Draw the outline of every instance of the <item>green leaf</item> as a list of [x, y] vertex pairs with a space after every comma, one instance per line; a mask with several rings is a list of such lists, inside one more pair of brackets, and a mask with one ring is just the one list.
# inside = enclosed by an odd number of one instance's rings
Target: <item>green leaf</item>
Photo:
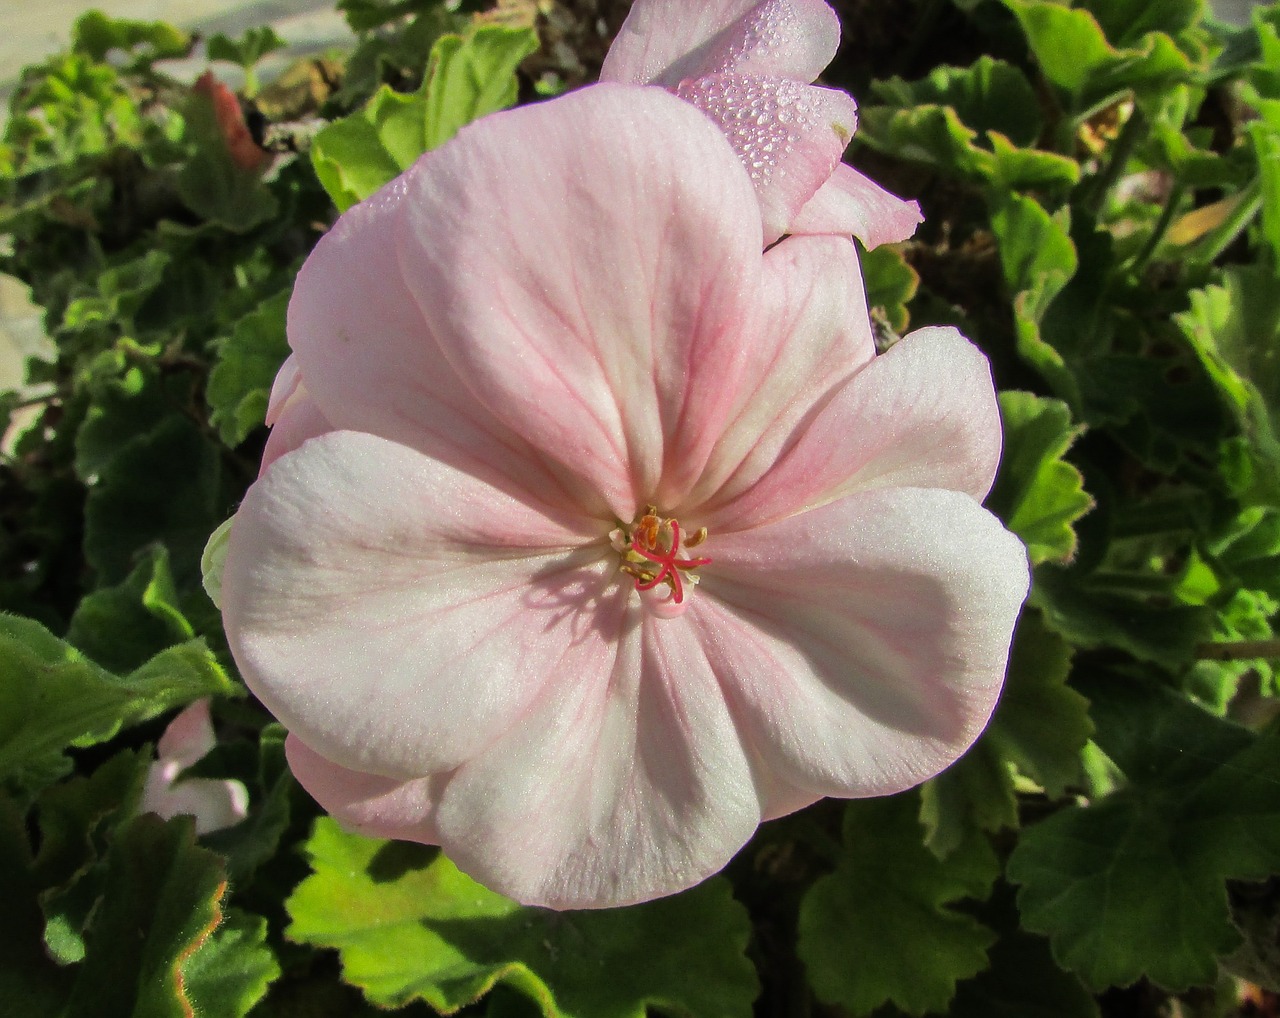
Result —
[[937, 67], [923, 79], [911, 83], [897, 77], [873, 83], [873, 93], [888, 105], [906, 109], [928, 105], [952, 108], [965, 126], [980, 134], [990, 131], [999, 132], [1016, 146], [1025, 147], [1032, 146], [1041, 133], [1043, 123], [1034, 89], [1020, 70], [1002, 61], [984, 55], [968, 68]]
[[261, 306], [238, 321], [229, 337], [218, 342], [217, 360], [209, 376], [207, 391], [211, 423], [218, 428], [223, 442], [230, 447], [238, 446], [252, 430], [263, 423], [272, 384], [277, 372], [289, 353], [285, 330], [285, 319], [290, 293], [286, 290], [265, 301]]
[[[91, 287], [77, 287], [64, 312], [60, 328], [77, 332], [104, 326], [130, 333], [136, 332], [136, 316], [142, 305], [161, 284], [172, 257], [168, 252], [153, 249], [134, 259], [113, 265], [96, 276]], [[135, 345], [121, 348], [125, 353], [136, 352], [141, 348]]]
[[833, 873], [814, 882], [800, 906], [798, 952], [805, 964], [816, 995], [825, 1002], [846, 1008], [856, 1015], [866, 1015], [888, 1003], [914, 1016], [947, 1008], [958, 982], [986, 968], [988, 948], [995, 938], [989, 929], [953, 907], [964, 898], [985, 898], [1000, 868], [985, 836], [972, 837], [943, 863], [923, 845], [916, 796], [903, 795], [852, 803], [845, 809], [844, 848]]
[[267, 920], [235, 909], [229, 909], [222, 923], [181, 966], [185, 999], [189, 1000], [195, 1014], [234, 1018], [243, 1018], [265, 994], [270, 983], [280, 976], [280, 967], [267, 944]]
[[0, 923], [0, 1000], [17, 1015], [38, 1017], [59, 1015], [70, 988], [70, 975], [51, 960], [42, 943], [43, 918], [37, 896], [39, 889], [31, 874], [32, 859], [23, 817], [11, 800], [0, 793], [0, 901], [4, 901], [4, 921]]
[[998, 131], [989, 130], [981, 137], [962, 122], [955, 110], [948, 107], [927, 104], [900, 109], [887, 106], [867, 106], [859, 111], [858, 140], [895, 157], [921, 163], [981, 185], [989, 185], [995, 194], [1009, 189], [1030, 187], [1064, 190], [1079, 179], [1080, 169], [1075, 161], [1055, 153], [1018, 147]]
[[44, 939], [50, 955], [63, 965], [81, 961], [85, 952], [84, 929], [100, 898], [106, 869], [102, 863], [114, 825], [137, 810], [151, 755], [124, 750], [87, 777], [78, 775], [45, 791], [36, 802], [40, 834], [40, 848], [32, 869], [41, 889], [40, 900], [46, 919]]
[[869, 251], [859, 248], [868, 306], [874, 319], [879, 320], [895, 334], [902, 334], [908, 327], [909, 315], [906, 306], [918, 290], [919, 275], [906, 261], [901, 251], [890, 245], [882, 245]]
[[66, 1014], [68, 1018], [95, 1018], [107, 1014], [187, 1018], [195, 1012], [185, 984], [184, 965], [205, 945], [223, 918], [220, 905], [228, 884], [218, 855], [196, 846], [190, 817], [165, 823], [152, 813], [133, 818], [118, 829], [110, 850], [103, 898], [95, 913], [86, 942], [87, 949]]
[[234, 522], [234, 515], [218, 526], [210, 536], [201, 557], [202, 586], [211, 602], [217, 607], [221, 608], [221, 580], [226, 557], [231, 528]]
[[1235, 947], [1240, 938], [1229, 917], [1225, 880], [1257, 880], [1280, 869], [1280, 738], [1255, 734], [1216, 718], [1169, 691], [1140, 685], [1118, 675], [1099, 675], [1082, 687], [1092, 701], [1099, 745], [1127, 776], [1130, 785], [1086, 807], [1072, 806], [1027, 830], [1008, 863], [1008, 877], [1022, 885], [1018, 900], [1026, 928], [1049, 935], [1056, 959], [1096, 989], [1145, 977], [1173, 991], [1215, 980], [1218, 957]]
[[[204, 844], [226, 856], [228, 874], [236, 887], [247, 886], [259, 868], [279, 856], [282, 842], [293, 816], [293, 801], [300, 788], [287, 767], [284, 748], [286, 733], [282, 726], [272, 723], [264, 727], [258, 735], [256, 750], [257, 763], [256, 774], [244, 773], [244, 779], [254, 789], [250, 793], [251, 808], [247, 817], [231, 827], [204, 835]], [[223, 746], [219, 746], [191, 769], [192, 776], [207, 776], [205, 766], [214, 763]], [[236, 777], [235, 773], [214, 775]]]
[[1149, 32], [1162, 32], [1170, 36], [1176, 36], [1200, 22], [1205, 15], [1205, 0], [1085, 0], [1080, 5], [1093, 15], [1111, 42], [1121, 47], [1136, 44]]
[[1191, 310], [1175, 317], [1228, 407], [1234, 414], [1255, 457], [1256, 472], [1243, 495], [1250, 500], [1280, 506], [1280, 293], [1273, 274], [1262, 266], [1237, 266], [1224, 271], [1222, 283], [1191, 292]]
[[425, 152], [451, 138], [462, 126], [481, 116], [513, 104], [517, 96], [516, 67], [537, 48], [537, 36], [531, 29], [511, 29], [500, 26], [482, 26], [465, 38], [450, 34], [439, 37], [433, 46], [427, 76], [418, 92], [405, 96], [383, 85], [363, 109], [322, 129], [314, 139], [311, 152], [315, 172], [341, 212], [370, 195], [414, 163]]
[[1141, 97], [1154, 96], [1177, 83], [1191, 80], [1196, 68], [1191, 59], [1179, 49], [1168, 35], [1155, 31], [1145, 33], [1130, 46], [1119, 48], [1112, 46], [1097, 18], [1087, 9], [1069, 7], [1054, 0], [1002, 0], [1017, 18], [1045, 77], [1071, 97], [1074, 112], [1083, 112], [1120, 92], [1130, 89]]
[[125, 671], [138, 667], [157, 653], [175, 643], [193, 639], [196, 633], [178, 606], [166, 549], [157, 546], [120, 585], [97, 590], [83, 599], [72, 618], [66, 639], [108, 670]]
[[982, 909], [982, 917], [989, 920], [999, 933], [999, 939], [990, 950], [990, 968], [958, 987], [948, 1018], [1098, 1018], [1099, 1010], [1094, 998], [1075, 977], [1065, 972], [1054, 962], [1048, 941], [1021, 930], [1011, 888], [1000, 883], [990, 905]]
[[315, 873], [299, 886], [286, 905], [293, 921], [287, 932], [293, 940], [340, 950], [345, 979], [362, 988], [371, 1002], [390, 1009], [418, 999], [447, 1014], [477, 1000], [501, 982], [531, 999], [547, 1018], [642, 1018], [649, 1007], [680, 1015], [748, 1016], [758, 988], [753, 969], [743, 954], [750, 931], [746, 913], [731, 897], [727, 882], [714, 878], [683, 894], [624, 909], [561, 913], [520, 906], [475, 884], [441, 854], [414, 844], [371, 840], [344, 833], [334, 821], [321, 817], [307, 846]]
[[991, 832], [1018, 827], [1019, 817], [1012, 766], [989, 741], [981, 740], [953, 765], [921, 787], [921, 808], [919, 820], [925, 831], [925, 844], [934, 855], [945, 860], [962, 846], [973, 830]]
[[136, 436], [119, 448], [97, 485], [91, 488], [86, 508], [84, 545], [86, 559], [106, 583], [118, 582], [130, 574], [139, 554], [158, 541], [168, 546], [176, 582], [183, 587], [197, 578], [200, 557], [209, 534], [225, 516], [218, 452], [195, 423], [179, 415], [170, 415], [152, 431]]
[[192, 42], [188, 35], [172, 25], [159, 21], [149, 22], [109, 17], [98, 10], [90, 10], [78, 19], [73, 30], [73, 50], [85, 54], [98, 61], [103, 61], [112, 49], [128, 51], [138, 47], [147, 47], [144, 56], [148, 61], [186, 56]]
[[538, 48], [538, 40], [534, 30], [483, 25], [465, 39], [455, 35], [444, 35], [434, 46], [424, 88], [426, 111], [424, 138], [427, 150], [434, 149], [454, 136], [461, 127], [489, 113], [506, 108], [516, 102], [518, 87], [516, 72], [520, 63]]
[[1005, 688], [992, 721], [983, 738], [1021, 772], [1041, 786], [1053, 798], [1062, 797], [1080, 778], [1080, 754], [1093, 731], [1086, 698], [1067, 685], [1073, 651], [1066, 641], [1046, 627], [1040, 614], [1028, 611], [1023, 614], [1015, 634]]
[[1008, 193], [993, 207], [991, 225], [999, 243], [1001, 261], [1006, 282], [1012, 293], [1019, 353], [1046, 378], [1057, 394], [1074, 407], [1080, 404], [1079, 384], [1060, 353], [1041, 338], [1040, 326], [1051, 303], [1076, 273], [1079, 264], [1075, 246], [1070, 236], [1068, 212], [1053, 217], [1032, 198]]
[[1198, 645], [1211, 637], [1214, 612], [1203, 606], [1170, 604], [1162, 599], [1148, 599], [1120, 593], [1075, 571], [1047, 565], [1036, 569], [1029, 603], [1043, 610], [1049, 627], [1080, 648], [1110, 647], [1123, 650], [1139, 660], [1159, 664], [1173, 671], [1179, 670], [1191, 661]]
[[217, 33], [210, 37], [207, 44], [206, 55], [209, 60], [222, 60], [237, 64], [245, 68], [250, 68], [268, 54], [286, 47], [288, 43], [279, 36], [270, 25], [246, 29], [238, 39], [232, 39], [221, 33]]
[[435, 6], [439, 0], [339, 0], [337, 7], [344, 15], [352, 30], [358, 32], [366, 32], [380, 27], [394, 20]]
[[92, 745], [110, 739], [121, 727], [136, 724], [205, 695], [228, 695], [236, 689], [200, 640], [166, 650], [126, 677], [111, 675], [32, 620], [0, 615], [0, 778], [16, 777], [34, 763], [60, 755], [67, 747]]
[[1025, 542], [1032, 563], [1069, 561], [1075, 557], [1077, 540], [1072, 524], [1093, 507], [1093, 498], [1085, 491], [1082, 473], [1062, 458], [1084, 429], [1072, 424], [1070, 409], [1062, 402], [1023, 392], [1008, 391], [999, 394], [1005, 441], [999, 475], [987, 505]]

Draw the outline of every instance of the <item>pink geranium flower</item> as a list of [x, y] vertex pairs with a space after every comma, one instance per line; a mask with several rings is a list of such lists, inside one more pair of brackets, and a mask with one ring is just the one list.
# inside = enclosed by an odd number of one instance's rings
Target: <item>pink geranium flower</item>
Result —
[[825, 796], [878, 796], [915, 785], [953, 762], [983, 729], [1000, 691], [1012, 628], [1029, 580], [1023, 547], [981, 505], [999, 458], [1001, 427], [986, 359], [952, 328], [923, 329], [876, 357], [852, 244], [837, 237], [792, 237], [764, 252], [752, 182], [720, 132], [696, 110], [659, 90], [604, 85], [481, 120], [338, 221], [302, 268], [289, 310], [289, 334], [302, 380], [281, 381], [270, 462], [239, 508], [228, 543], [221, 598], [230, 646], [249, 686], [289, 728], [288, 757], [298, 780], [339, 820], [370, 835], [439, 844], [472, 876], [521, 902], [559, 907], [615, 906], [681, 890], [722, 867], [761, 823]]
[[214, 749], [215, 741], [208, 698], [194, 702], [176, 716], [166, 729], [157, 746], [157, 759], [149, 769], [140, 805], [140, 812], [153, 812], [166, 819], [182, 815], [193, 815], [197, 834], [211, 833], [237, 824], [247, 816], [248, 792], [240, 781], [209, 778], [182, 777], [182, 773]]
[[911, 237], [922, 218], [917, 203], [898, 199], [840, 159], [856, 126], [856, 104], [845, 92], [810, 85], [835, 55], [841, 34], [838, 16], [823, 0], [636, 0], [603, 64], [601, 81], [660, 85], [696, 106], [721, 127], [748, 170], [761, 205], [766, 245], [786, 233], [856, 235], [869, 248]]

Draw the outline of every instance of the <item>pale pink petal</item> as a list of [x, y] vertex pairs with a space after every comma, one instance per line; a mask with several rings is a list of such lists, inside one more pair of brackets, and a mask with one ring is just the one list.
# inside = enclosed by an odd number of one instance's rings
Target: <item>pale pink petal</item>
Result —
[[833, 173], [856, 127], [856, 104], [846, 93], [781, 78], [724, 74], [682, 81], [675, 93], [701, 110], [720, 127], [748, 171], [759, 201], [766, 245], [791, 231], [791, 223]]
[[856, 490], [890, 487], [930, 487], [964, 492], [979, 502], [991, 489], [1003, 444], [1000, 419], [987, 357], [952, 327], [930, 327], [913, 332], [857, 372], [796, 429], [774, 464], [751, 460], [700, 510], [699, 521], [714, 533], [747, 528], [836, 500]]
[[629, 521], [644, 502], [688, 487], [698, 475], [732, 405], [737, 381], [755, 338], [755, 297], [760, 277], [759, 211], [749, 180], [718, 130], [700, 113], [661, 90], [604, 84], [480, 120], [403, 178], [408, 197], [394, 237], [380, 236], [379, 243], [397, 243], [408, 286], [451, 363], [495, 416], [548, 458], [556, 458], [601, 494], [617, 518]]
[[740, 384], [735, 414], [684, 505], [668, 506], [675, 515], [703, 509], [708, 499], [720, 491], [722, 500], [746, 489], [773, 464], [798, 427], [835, 388], [874, 357], [874, 343], [856, 250], [852, 242], [839, 237], [793, 237], [765, 252], [764, 304], [769, 318], [752, 348], [755, 358]]
[[265, 444], [259, 468], [259, 474], [264, 473], [275, 460], [299, 447], [307, 440], [335, 429], [320, 411], [318, 406], [305, 387], [298, 386], [289, 396], [279, 410]]
[[349, 829], [368, 837], [410, 840], [428, 844], [439, 844], [439, 838], [432, 819], [437, 793], [435, 787], [443, 778], [398, 779], [350, 770], [333, 763], [314, 751], [291, 732], [284, 744], [290, 770], [307, 792], [331, 815]]
[[405, 446], [356, 432], [329, 432], [282, 457], [249, 489], [231, 528], [223, 577], [223, 617], [232, 653], [249, 687], [282, 722], [318, 752], [343, 767], [391, 776], [416, 777], [458, 765], [517, 720], [546, 681], [556, 674], [590, 675], [606, 667], [613, 630], [596, 609], [596, 594], [611, 583], [616, 564], [603, 529], [584, 518], [567, 518], [527, 497], [524, 501]]
[[790, 222], [790, 232], [797, 234], [829, 234], [857, 236], [868, 249], [887, 243], [900, 242], [912, 236], [923, 219], [918, 203], [901, 199], [881, 187], [849, 165], [841, 163]]
[[441, 794], [437, 823], [443, 847], [459, 866], [486, 885], [528, 904], [575, 908], [623, 905], [678, 891], [719, 870], [750, 837], [760, 820], [760, 794], [717, 677], [683, 621], [643, 620], [632, 602], [625, 637], [616, 643], [613, 667], [589, 675], [566, 673], [548, 686], [522, 723], [457, 771]]
[[[420, 313], [404, 282], [394, 240], [396, 224], [406, 217], [407, 180], [403, 177], [347, 211], [317, 245], [299, 273], [288, 309], [288, 332], [295, 362], [314, 405], [270, 440], [272, 456], [297, 446], [299, 436], [317, 424], [316, 414], [333, 429], [365, 431], [409, 445], [498, 485], [514, 478], [523, 488], [539, 490], [545, 498], [565, 498], [554, 468], [497, 421], [445, 359], [434, 336], [431, 314]], [[428, 154], [411, 173], [422, 174], [434, 156]], [[483, 275], [474, 282], [483, 287]]]
[[181, 779], [181, 773], [206, 755], [216, 744], [211, 720], [209, 699], [203, 698], [192, 703], [170, 722], [157, 745], [157, 759], [149, 768], [139, 807], [139, 812], [153, 812], [166, 819], [181, 815], [193, 815], [197, 834], [205, 834], [234, 825], [247, 816], [248, 792], [240, 781], [199, 778]]
[[172, 781], [154, 764], [148, 775], [139, 807], [141, 813], [154, 813], [165, 819], [186, 815], [194, 817], [196, 833], [202, 835], [234, 826], [248, 815], [248, 791], [240, 781], [205, 778], [178, 778]]
[[193, 702], [175, 717], [166, 728], [157, 745], [157, 756], [162, 760], [176, 764], [178, 771], [187, 768], [207, 754], [214, 746], [216, 741], [210, 714], [210, 702], [208, 698], [202, 698]]
[[992, 515], [961, 493], [920, 489], [889, 489], [865, 492], [777, 523], [707, 541], [712, 558], [686, 619], [696, 630], [748, 744], [782, 782], [818, 795], [865, 796], [898, 792], [935, 774], [955, 760], [984, 729], [1002, 686], [1013, 626], [1030, 581], [1024, 547]]
[[657, 84], [673, 88], [684, 79], [722, 73], [767, 74], [811, 83], [834, 57], [840, 38], [840, 21], [826, 2], [815, 0], [636, 0], [608, 53], [601, 71], [601, 80], [635, 84]]
[[286, 359], [277, 373], [270, 392], [268, 406], [265, 417], [265, 424], [270, 426], [275, 424], [291, 396], [296, 392], [301, 382], [301, 375], [296, 356], [291, 353]]

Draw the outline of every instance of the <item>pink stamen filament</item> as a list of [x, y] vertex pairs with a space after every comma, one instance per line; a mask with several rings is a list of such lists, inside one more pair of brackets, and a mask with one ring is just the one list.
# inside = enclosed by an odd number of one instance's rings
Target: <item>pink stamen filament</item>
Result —
[[650, 590], [666, 579], [672, 587], [672, 601], [677, 604], [682, 603], [684, 597], [683, 584], [679, 573], [679, 569], [691, 569], [711, 563], [711, 558], [677, 559], [680, 548], [680, 529], [677, 521], [671, 519], [670, 524], [672, 535], [670, 551], [664, 552], [656, 548], [650, 549], [641, 544], [639, 532], [633, 534], [631, 544], [633, 550], [647, 560], [660, 566], [658, 573], [646, 580], [636, 577], [636, 589], [642, 591]]

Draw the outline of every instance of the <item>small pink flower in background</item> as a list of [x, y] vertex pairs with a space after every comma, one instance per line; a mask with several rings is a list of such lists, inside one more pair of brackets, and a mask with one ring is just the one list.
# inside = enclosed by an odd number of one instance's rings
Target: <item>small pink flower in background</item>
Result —
[[197, 834], [206, 834], [232, 826], [247, 816], [248, 792], [240, 781], [205, 778], [182, 778], [182, 772], [204, 757], [215, 746], [215, 737], [210, 717], [209, 700], [202, 699], [193, 703], [176, 716], [166, 729], [157, 746], [157, 760], [149, 769], [139, 812], [153, 812], [166, 819], [181, 815], [193, 815]]
[[483, 119], [338, 221], [302, 269], [289, 310], [289, 334], [303, 386], [286, 371], [276, 395], [275, 445], [231, 526], [221, 593], [229, 644], [248, 685], [288, 728], [292, 771], [329, 813], [366, 834], [440, 844], [472, 877], [522, 902], [561, 908], [620, 905], [678, 891], [721, 869], [761, 823], [827, 796], [879, 796], [913, 786], [953, 762], [984, 728], [1001, 688], [1013, 624], [1029, 584], [1024, 548], [981, 505], [1000, 457], [1000, 423], [986, 359], [954, 329], [922, 329], [876, 357], [853, 245], [837, 236], [798, 236], [764, 251], [753, 184], [721, 132], [692, 107], [656, 89], [604, 85]]
[[856, 104], [846, 93], [810, 84], [834, 57], [840, 38], [839, 18], [823, 0], [636, 0], [603, 64], [601, 81], [661, 85], [699, 108], [720, 126], [747, 168], [760, 201], [766, 245], [787, 233], [856, 235], [868, 248], [909, 238], [922, 218], [917, 204], [898, 199], [840, 160], [856, 125]]

